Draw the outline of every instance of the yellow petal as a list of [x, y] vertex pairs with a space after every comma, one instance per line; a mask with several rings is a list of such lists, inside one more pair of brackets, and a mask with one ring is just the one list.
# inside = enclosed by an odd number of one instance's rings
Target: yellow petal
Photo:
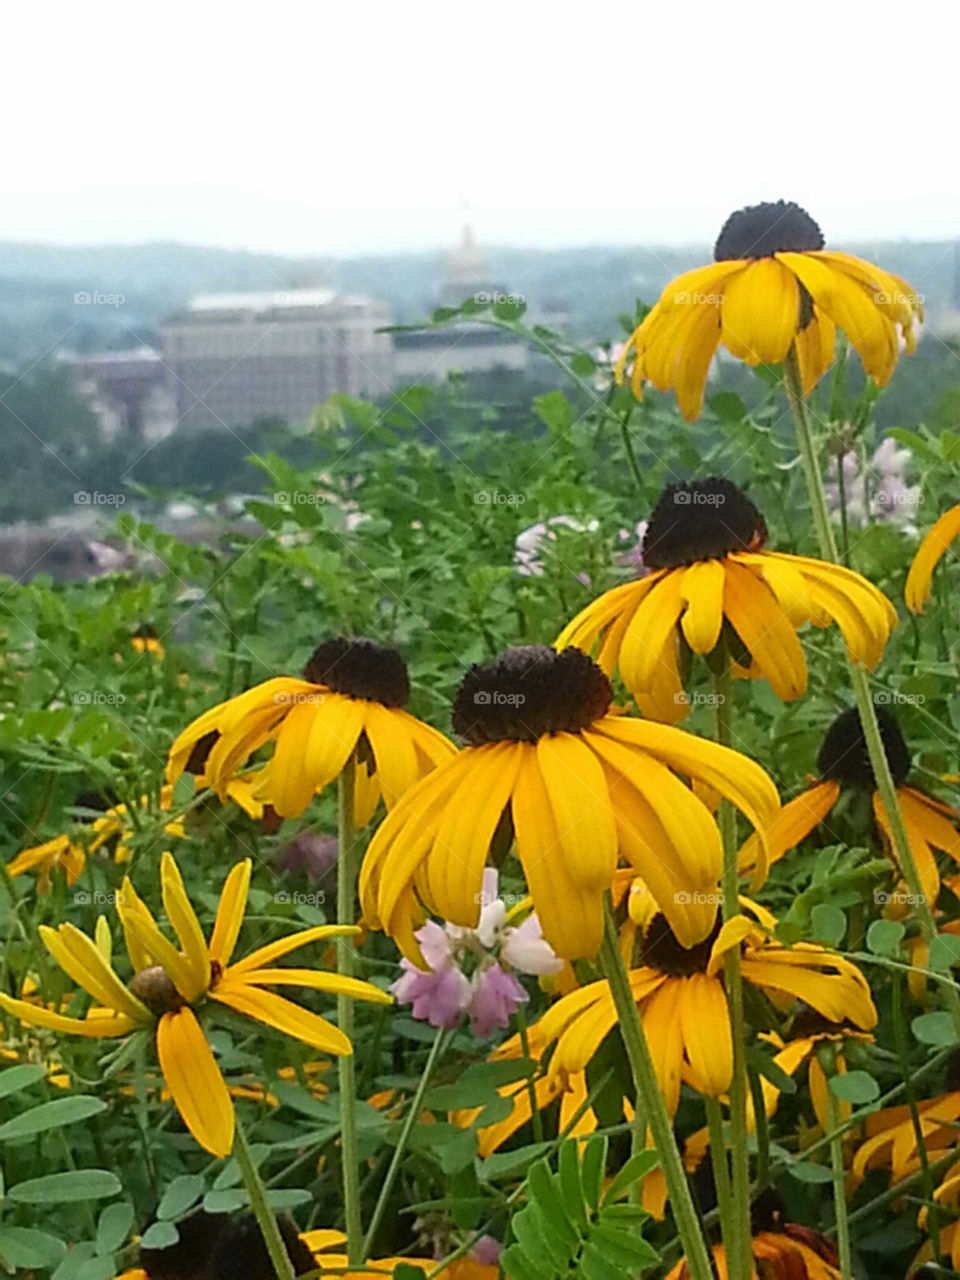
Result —
[[926, 533], [910, 567], [905, 588], [905, 599], [908, 609], [915, 614], [921, 613], [930, 596], [933, 571], [960, 531], [960, 504], [942, 515]]
[[651, 691], [661, 678], [660, 659], [665, 646], [672, 641], [676, 625], [684, 606], [683, 588], [684, 572], [672, 571], [660, 579], [639, 605], [629, 626], [626, 630], [620, 652], [620, 672], [625, 684], [635, 696]]
[[229, 967], [227, 973], [230, 977], [244, 975], [251, 971], [269, 966], [277, 959], [300, 947], [318, 941], [342, 937], [355, 937], [362, 931], [356, 926], [338, 924], [314, 926], [285, 936], [256, 950]]
[[712, 947], [707, 970], [707, 974], [712, 977], [720, 971], [725, 956], [728, 952], [737, 948], [755, 929], [755, 924], [745, 916], [738, 914], [725, 921]]
[[726, 1095], [733, 1077], [733, 1045], [727, 1001], [721, 982], [704, 974], [693, 974], [684, 980], [681, 992], [679, 1012], [685, 1052], [699, 1089], [714, 1097]]
[[167, 916], [177, 936], [191, 973], [192, 980], [191, 989], [182, 991], [182, 995], [190, 1002], [194, 1001], [206, 990], [210, 980], [210, 958], [205, 938], [198, 919], [188, 898], [181, 874], [173, 857], [169, 852], [164, 852], [161, 859], [161, 881], [163, 901]]
[[187, 1006], [175, 1012], [164, 1014], [157, 1025], [157, 1048], [160, 1067], [174, 1102], [190, 1133], [205, 1150], [220, 1158], [228, 1156], [232, 1150], [235, 1130], [235, 1115], [227, 1088], [207, 1041], [193, 1011]]
[[80, 1019], [61, 1015], [31, 1002], [17, 999], [0, 992], [0, 1007], [26, 1025], [43, 1028], [63, 1034], [80, 1036], [86, 1038], [112, 1038], [124, 1036], [137, 1029], [140, 1019], [136, 1022], [125, 1015], [116, 1013], [111, 1009], [95, 1009], [90, 1011], [97, 1016]]
[[245, 982], [229, 981], [220, 984], [211, 994], [211, 998], [242, 1014], [282, 1033], [302, 1041], [319, 1050], [338, 1056], [347, 1056], [353, 1052], [350, 1040], [340, 1029], [321, 1017], [273, 993], [249, 986]]
[[731, 561], [726, 568], [724, 607], [732, 625], [778, 697], [786, 701], [794, 701], [804, 693], [807, 683], [807, 667], [802, 648], [790, 620], [769, 588], [744, 567]]
[[95, 943], [72, 924], [62, 924], [57, 931], [41, 925], [40, 933], [46, 947], [64, 972], [101, 1004], [138, 1023], [152, 1023], [152, 1016], [144, 1005], [130, 993], [101, 954]]
[[253, 861], [248, 858], [235, 865], [229, 874], [221, 892], [215, 923], [209, 947], [210, 959], [217, 962], [224, 969], [228, 966], [232, 957], [243, 920], [247, 902]]
[[[152, 957], [152, 962], [161, 966], [183, 996], [196, 988], [194, 971], [189, 963], [162, 933], [145, 903], [140, 899], [129, 878], [125, 878], [117, 895], [117, 910], [123, 925], [132, 961], [135, 949], [139, 957], [146, 955]], [[132, 939], [133, 949], [129, 948]]]
[[617, 836], [606, 780], [601, 763], [581, 737], [570, 733], [557, 733], [541, 737], [536, 746], [537, 762], [544, 780], [560, 843], [561, 856], [565, 857], [573, 882], [585, 889], [609, 889], [617, 862]]
[[[386, 1005], [393, 1004], [393, 996], [369, 982], [322, 970], [282, 967], [257, 969], [243, 972], [243, 984], [252, 986], [293, 985], [318, 990], [336, 995], [343, 994], [351, 998]], [[236, 971], [232, 970], [231, 977], [235, 976]]]
[[682, 580], [682, 596], [687, 605], [681, 620], [684, 635], [694, 653], [706, 655], [714, 649], [719, 638], [723, 620], [723, 602], [725, 577], [723, 563], [718, 560], [706, 560], [690, 566], [684, 573]]
[[762, 882], [769, 865], [777, 861], [794, 848], [826, 818], [838, 800], [841, 789], [836, 782], [824, 781], [810, 787], [785, 805], [764, 832], [766, 849], [755, 831], [742, 846], [738, 858], [740, 871], [758, 871], [757, 879]]
[[795, 276], [773, 256], [755, 260], [727, 284], [722, 309], [722, 341], [733, 355], [751, 365], [760, 363], [779, 364], [785, 359], [799, 326], [800, 312], [800, 295]]
[[808, 397], [833, 365], [836, 336], [836, 327], [832, 319], [819, 308], [813, 307], [813, 319], [795, 336], [795, 348], [798, 360], [803, 394]]

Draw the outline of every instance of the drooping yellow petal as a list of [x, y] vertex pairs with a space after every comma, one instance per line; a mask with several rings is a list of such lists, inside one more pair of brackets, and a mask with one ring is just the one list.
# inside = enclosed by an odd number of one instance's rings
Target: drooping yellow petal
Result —
[[161, 877], [162, 895], [167, 917], [176, 934], [190, 970], [192, 981], [190, 990], [182, 990], [182, 995], [190, 1002], [195, 1001], [210, 983], [210, 957], [204, 935], [198, 919], [188, 898], [181, 874], [173, 857], [169, 852], [164, 852], [161, 859]]
[[754, 948], [746, 947], [741, 964], [744, 980], [771, 991], [792, 995], [810, 1005], [825, 1017], [836, 1022], [849, 1021], [864, 1030], [871, 1030], [877, 1024], [877, 1014], [867, 981], [854, 965], [840, 956], [809, 944], [798, 944], [790, 949], [770, 944]]
[[933, 571], [960, 532], [960, 504], [940, 516], [924, 537], [911, 564], [905, 587], [905, 599], [908, 609], [915, 614], [921, 613], [930, 596]]
[[603, 928], [603, 893], [585, 891], [576, 884], [562, 855], [560, 840], [545, 783], [534, 752], [524, 752], [512, 798], [512, 812], [518, 854], [544, 936], [560, 957], [570, 959], [595, 956], [599, 950]]
[[684, 635], [693, 652], [702, 655], [712, 652], [718, 641], [723, 621], [723, 605], [725, 576], [723, 563], [719, 560], [705, 560], [692, 565], [684, 572], [682, 582], [682, 595], [687, 606], [680, 620]]
[[162, 1016], [157, 1027], [157, 1048], [160, 1067], [174, 1102], [190, 1133], [205, 1150], [221, 1159], [232, 1152], [235, 1129], [235, 1114], [227, 1088], [207, 1041], [193, 1011], [187, 1006]]
[[742, 872], [756, 871], [758, 881], [764, 879], [769, 865], [777, 861], [809, 835], [829, 814], [839, 798], [840, 788], [836, 782], [826, 780], [809, 788], [783, 806], [773, 821], [765, 830], [765, 843], [761, 842], [756, 832], [745, 841], [738, 856], [738, 864]]
[[703, 974], [693, 974], [685, 979], [680, 994], [679, 1014], [685, 1053], [698, 1088], [710, 1096], [719, 1097], [728, 1092], [733, 1076], [733, 1044], [728, 1006], [724, 990], [719, 980]]
[[[280, 728], [273, 758], [267, 768], [265, 783], [277, 813], [283, 817], [298, 817], [309, 803], [315, 793], [314, 771], [308, 767], [308, 746], [315, 732], [321, 741], [325, 736], [322, 729], [328, 710], [312, 701], [303, 701], [296, 704], [288, 711]], [[356, 737], [344, 743], [336, 737], [326, 736], [326, 743], [343, 748], [344, 762], [356, 743]], [[337, 709], [350, 705], [345, 699], [336, 698], [332, 706]], [[323, 699], [328, 695], [315, 693], [306, 697]], [[362, 720], [362, 712], [357, 705], [355, 719]]]
[[678, 1107], [682, 1074], [683, 1040], [678, 1005], [682, 979], [668, 979], [645, 1002], [642, 1012], [642, 1020], [662, 1097], [669, 1115], [674, 1116]]
[[731, 561], [726, 568], [724, 607], [732, 625], [778, 697], [786, 701], [794, 701], [804, 693], [807, 683], [807, 668], [803, 651], [792, 623], [769, 588], [744, 567]]
[[0, 1008], [27, 1025], [54, 1031], [61, 1034], [80, 1036], [86, 1038], [114, 1038], [127, 1035], [136, 1030], [141, 1020], [135, 1021], [125, 1015], [116, 1013], [111, 1009], [100, 1009], [90, 1010], [98, 1016], [81, 1019], [59, 1014], [31, 1002], [14, 998], [0, 991]]
[[617, 834], [605, 776], [600, 761], [581, 737], [570, 733], [557, 733], [541, 737], [536, 746], [537, 763], [543, 776], [561, 847], [561, 856], [565, 857], [573, 882], [586, 889], [609, 889], [617, 862]]
[[229, 874], [222, 889], [209, 949], [210, 959], [225, 969], [231, 961], [246, 909], [253, 861], [247, 858], [235, 865]]
[[708, 976], [712, 977], [719, 973], [727, 953], [739, 947], [743, 940], [755, 930], [755, 924], [742, 914], [736, 914], [725, 921], [711, 949], [707, 970]]
[[94, 942], [73, 925], [68, 923], [54, 930], [46, 926], [40, 926], [40, 933], [45, 945], [62, 970], [98, 1002], [137, 1023], [146, 1024], [152, 1022], [152, 1016], [144, 1005], [130, 993], [104, 958]]
[[211, 998], [248, 1017], [324, 1052], [337, 1056], [351, 1055], [353, 1051], [350, 1040], [341, 1030], [325, 1019], [271, 992], [247, 985], [244, 981], [228, 980], [219, 984], [211, 993]]
[[683, 571], [672, 571], [659, 580], [640, 603], [624, 636], [620, 652], [620, 672], [624, 682], [635, 697], [654, 688], [661, 675], [659, 664], [664, 647], [672, 640], [677, 622], [684, 607], [683, 586], [684, 575]]
[[242, 975], [244, 984], [252, 986], [293, 985], [321, 991], [336, 995], [343, 994], [351, 998], [384, 1005], [393, 1004], [393, 996], [369, 982], [324, 970], [282, 967], [245, 970]]
[[741, 272], [728, 282], [722, 307], [722, 341], [733, 355], [751, 365], [762, 363], [779, 364], [785, 359], [799, 326], [800, 312], [800, 295], [795, 276], [773, 256], [752, 261], [747, 269]]
[[[605, 593], [589, 604], [567, 624], [554, 643], [554, 647], [559, 651], [572, 645], [588, 653], [592, 650], [595, 640], [614, 623], [626, 617], [630, 619], [648, 592], [663, 575], [654, 573], [643, 578], [623, 584]], [[613, 666], [601, 665], [608, 675], [612, 674]], [[612, 655], [615, 661], [620, 649]]]

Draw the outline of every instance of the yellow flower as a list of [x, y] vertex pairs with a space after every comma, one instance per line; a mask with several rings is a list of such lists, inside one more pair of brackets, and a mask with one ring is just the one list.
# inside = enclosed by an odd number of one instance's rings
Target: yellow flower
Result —
[[[38, 891], [45, 894], [49, 889], [53, 873], [58, 867], [62, 869], [68, 886], [73, 886], [83, 872], [87, 859], [113, 839], [117, 840], [113, 855], [115, 863], [126, 863], [130, 856], [129, 846], [137, 830], [126, 804], [116, 804], [90, 823], [80, 826], [75, 834], [61, 834], [36, 846], [21, 851], [7, 864], [6, 871], [11, 878], [33, 871], [38, 872]], [[164, 824], [163, 833], [176, 838], [185, 838], [186, 834], [182, 821], [178, 819]], [[161, 789], [160, 811], [171, 809], [173, 799], [173, 787], [167, 785]], [[152, 799], [144, 794], [137, 805], [137, 813], [149, 813]]]
[[909, 610], [916, 614], [921, 613], [930, 596], [933, 572], [936, 566], [945, 554], [960, 531], [960, 504], [940, 516], [924, 537], [910, 567], [905, 586], [905, 601]]
[[734, 356], [751, 365], [782, 363], [795, 345], [804, 393], [809, 394], [832, 364], [837, 326], [842, 329], [860, 356], [866, 373], [882, 385], [888, 381], [897, 363], [901, 340], [910, 354], [915, 350], [917, 325], [923, 316], [919, 298], [904, 280], [853, 255], [825, 250], [821, 230], [807, 212], [792, 202], [777, 201], [747, 208], [730, 215], [716, 243], [714, 263], [682, 274], [667, 285], [656, 304], [628, 340], [615, 372], [621, 382], [631, 361], [630, 384], [638, 399], [647, 380], [661, 391], [675, 390], [682, 413], [692, 421], [701, 411], [708, 370], [720, 342]]
[[323, 939], [356, 934], [359, 930], [346, 926], [319, 926], [294, 933], [259, 948], [239, 961], [232, 960], [246, 907], [251, 871], [249, 858], [234, 867], [223, 886], [212, 935], [207, 942], [173, 857], [165, 852], [160, 866], [163, 903], [180, 948], [169, 941], [127, 878], [118, 894], [117, 908], [135, 977], [125, 986], [112, 965], [109, 930], [101, 916], [95, 941], [70, 924], [40, 928], [41, 938], [56, 962], [95, 1002], [84, 1018], [68, 1017], [30, 1002], [0, 994], [0, 1006], [27, 1025], [90, 1038], [122, 1037], [141, 1029], [155, 1030], [159, 1064], [167, 1086], [189, 1131], [206, 1150], [219, 1157], [231, 1152], [234, 1134], [234, 1115], [228, 1091], [193, 1007], [208, 999], [334, 1056], [353, 1053], [349, 1039], [330, 1022], [264, 988], [291, 985], [387, 1004], [391, 997], [366, 982], [311, 968], [276, 967], [275, 962], [298, 947]]
[[[768, 1280], [842, 1280], [835, 1249], [824, 1237], [811, 1229], [785, 1222], [778, 1230], [755, 1232], [751, 1242], [752, 1255], [757, 1268], [754, 1274]], [[724, 1247], [718, 1244], [712, 1250], [717, 1277], [726, 1280], [729, 1274]], [[689, 1272], [684, 1258], [667, 1275], [666, 1280], [689, 1280]]]
[[[738, 914], [697, 946], [683, 947], [662, 916], [653, 917], [643, 938], [639, 966], [629, 970], [630, 983], [649, 1045], [663, 1098], [671, 1116], [677, 1110], [682, 1082], [704, 1095], [719, 1098], [727, 1095], [733, 1073], [733, 1047], [726, 995], [720, 971], [726, 951], [739, 947], [744, 981], [766, 993], [776, 1005], [801, 1000], [831, 1022], [849, 1021], [866, 1030], [875, 1025], [877, 1016], [867, 982], [857, 968], [840, 955], [808, 943], [788, 948], [770, 939], [767, 932], [776, 924], [772, 915], [750, 903], [756, 920]], [[558, 1000], [530, 1030], [531, 1052], [541, 1053], [556, 1044], [548, 1072], [563, 1081], [581, 1076], [619, 1020], [608, 983], [602, 979]]]
[[425, 968], [414, 932], [426, 912], [471, 929], [479, 920], [484, 869], [492, 846], [504, 853], [514, 841], [544, 936], [559, 956], [568, 959], [597, 954], [602, 931], [603, 895], [612, 886], [621, 857], [641, 873], [678, 936], [691, 945], [708, 936], [716, 915], [716, 886], [722, 864], [721, 842], [713, 813], [675, 773], [707, 782], [739, 808], [757, 830], [772, 822], [779, 800], [767, 773], [743, 755], [676, 729], [610, 713], [610, 682], [591, 660], [573, 648], [560, 654], [541, 645], [508, 649], [494, 662], [473, 667], [462, 682], [454, 707], [454, 728], [470, 745], [410, 790], [387, 817], [372, 840], [361, 870], [361, 900], [367, 923], [392, 935], [408, 958]]
[[[894, 846], [889, 819], [876, 786], [857, 710], [852, 707], [836, 717], [825, 735], [818, 758], [819, 780], [784, 806], [773, 823], [765, 831], [765, 847], [751, 835], [741, 849], [739, 857], [742, 872], [761, 866], [765, 875], [767, 865], [780, 859], [827, 819], [846, 788], [871, 794], [874, 817], [885, 847], [892, 858]], [[925, 897], [932, 908], [940, 891], [940, 874], [934, 850], [943, 850], [960, 863], [960, 812], [906, 782], [911, 768], [911, 754], [894, 715], [884, 705], [876, 708], [882, 738], [914, 859]], [[908, 902], [908, 894], [898, 895]]]
[[165, 648], [156, 631], [152, 626], [143, 626], [131, 637], [130, 644], [132, 649], [138, 654], [151, 653], [157, 660], [162, 660], [165, 656]]
[[807, 688], [807, 663], [796, 632], [807, 623], [823, 628], [837, 622], [852, 660], [874, 668], [897, 621], [896, 611], [884, 595], [863, 577], [839, 565], [765, 549], [766, 525], [762, 515], [746, 495], [730, 481], [716, 477], [666, 486], [657, 503], [643, 539], [643, 560], [652, 573], [610, 590], [586, 607], [563, 630], [555, 643], [559, 649], [572, 645], [589, 652], [598, 647], [597, 661], [608, 675], [618, 670], [645, 715], [673, 724], [685, 717], [690, 705], [680, 674], [685, 654], [710, 655], [723, 640], [736, 675], [767, 679], [777, 696], [788, 702], [799, 698]]
[[[859, 1186], [869, 1171], [889, 1167], [892, 1183], [897, 1184], [922, 1168], [910, 1106], [904, 1105], [882, 1109], [865, 1119], [865, 1139], [858, 1148], [850, 1165], [854, 1187]], [[942, 1095], [916, 1103], [925, 1150], [931, 1164], [956, 1145], [958, 1128], [960, 1124], [960, 1091], [952, 1090]]]
[[260, 799], [267, 799], [282, 817], [299, 817], [314, 795], [340, 775], [352, 755], [358, 758], [355, 820], [359, 826], [368, 823], [381, 796], [389, 809], [414, 782], [454, 753], [455, 747], [439, 732], [402, 709], [410, 694], [406, 668], [398, 652], [366, 640], [334, 639], [318, 647], [307, 664], [304, 679], [273, 678], [203, 713], [173, 742], [168, 763], [168, 780], [174, 784], [186, 768], [203, 776], [222, 798], [245, 761], [263, 745], [276, 739], [274, 755], [263, 772]]
[[[939, 1230], [940, 1255], [949, 1257], [955, 1272], [960, 1270], [960, 1219], [956, 1216], [960, 1205], [960, 1162], [950, 1167], [940, 1185], [934, 1192], [934, 1202], [947, 1213], [941, 1215]], [[927, 1261], [937, 1261], [933, 1256], [933, 1241], [927, 1241], [914, 1259], [913, 1268], [918, 1268]], [[929, 1210], [925, 1205], [918, 1214], [918, 1224], [923, 1231], [928, 1228]]]

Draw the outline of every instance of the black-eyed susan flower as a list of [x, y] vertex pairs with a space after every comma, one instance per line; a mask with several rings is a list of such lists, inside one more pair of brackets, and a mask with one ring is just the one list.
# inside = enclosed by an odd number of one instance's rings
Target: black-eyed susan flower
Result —
[[642, 874], [677, 936], [691, 946], [709, 935], [716, 915], [716, 886], [722, 865], [721, 841], [712, 812], [676, 773], [708, 783], [741, 810], [756, 829], [763, 829], [779, 811], [776, 791], [765, 771], [744, 756], [676, 729], [611, 713], [612, 689], [601, 669], [580, 651], [531, 646], [508, 649], [497, 660], [473, 667], [462, 682], [454, 704], [453, 726], [469, 745], [409, 791], [386, 818], [372, 840], [361, 870], [361, 901], [367, 923], [392, 934], [409, 960], [427, 968], [414, 933], [428, 913], [463, 927], [476, 928], [480, 913], [484, 872], [491, 849], [506, 851], [514, 841], [545, 939], [565, 959], [597, 954], [601, 938], [604, 894], [611, 886], [621, 857]]
[[[889, 1169], [892, 1184], [899, 1183], [922, 1168], [917, 1142], [917, 1131], [910, 1108], [905, 1104], [881, 1110], [866, 1118], [864, 1125], [866, 1136], [855, 1152], [851, 1165], [854, 1186], [859, 1185], [870, 1171], [883, 1168]], [[956, 1146], [960, 1121], [960, 1092], [950, 1088], [945, 1094], [917, 1102], [917, 1117], [927, 1159], [932, 1162], [945, 1155]]]
[[866, 373], [882, 385], [891, 378], [902, 345], [912, 354], [922, 313], [921, 300], [904, 280], [855, 256], [825, 250], [822, 232], [810, 215], [793, 202], [780, 201], [743, 208], [728, 217], [714, 248], [715, 263], [682, 274], [667, 285], [656, 304], [628, 340], [616, 366], [616, 378], [622, 382], [629, 366], [630, 387], [639, 399], [645, 381], [662, 391], [674, 390], [683, 415], [690, 421], [700, 414], [709, 367], [719, 344], [750, 365], [782, 363], [795, 347], [805, 395], [810, 393], [832, 364], [837, 327], [843, 330], [860, 356]]
[[[836, 717], [826, 732], [818, 757], [819, 779], [783, 807], [774, 823], [767, 829], [764, 846], [750, 837], [740, 851], [740, 867], [745, 871], [755, 868], [759, 860], [777, 861], [827, 819], [844, 793], [859, 793], [871, 797], [873, 814], [882, 845], [892, 858], [894, 846], [889, 819], [877, 788], [858, 711], [851, 707]], [[935, 850], [942, 850], [960, 863], [960, 812], [916, 787], [907, 785], [911, 767], [911, 753], [894, 714], [882, 704], [875, 707], [884, 747], [923, 891], [931, 908], [939, 895], [940, 875]], [[898, 894], [909, 906], [909, 894]]]
[[[933, 1195], [934, 1201], [941, 1212], [938, 1217], [940, 1257], [948, 1257], [955, 1274], [960, 1271], [960, 1186], [960, 1162], [950, 1166]], [[934, 1255], [933, 1239], [928, 1239], [915, 1256], [911, 1273], [928, 1261], [939, 1261]], [[925, 1232], [929, 1226], [929, 1206], [924, 1205], [918, 1215], [918, 1226]]]
[[[651, 1052], [662, 1095], [670, 1115], [677, 1110], [682, 1082], [708, 1097], [724, 1098], [730, 1088], [733, 1072], [733, 1042], [722, 968], [725, 952], [739, 947], [743, 981], [765, 993], [778, 1008], [800, 1000], [834, 1023], [848, 1022], [867, 1030], [876, 1024], [877, 1016], [867, 982], [856, 966], [840, 955], [810, 943], [786, 948], [768, 935], [776, 920], [762, 908], [750, 903], [753, 918], [738, 914], [694, 947], [683, 947], [661, 914], [652, 918], [639, 945], [638, 964], [629, 971], [630, 983]], [[531, 1044], [541, 1050], [555, 1044], [549, 1072], [565, 1079], [583, 1073], [619, 1020], [608, 982], [602, 979], [558, 1000], [530, 1030]]]
[[[755, 1269], [752, 1274], [765, 1280], [842, 1280], [835, 1247], [822, 1235], [813, 1229], [788, 1221], [779, 1197], [774, 1191], [761, 1194], [751, 1207], [751, 1252]], [[729, 1280], [730, 1273], [724, 1247], [718, 1243], [712, 1248], [714, 1266], [718, 1280]], [[668, 1274], [665, 1280], [690, 1280], [686, 1259], [681, 1259]]]
[[406, 666], [397, 651], [364, 639], [335, 639], [319, 645], [306, 665], [303, 679], [278, 676], [201, 714], [173, 743], [168, 762], [168, 780], [174, 784], [186, 768], [198, 744], [206, 743], [202, 776], [222, 796], [250, 756], [269, 742], [276, 741], [273, 756], [262, 772], [262, 795], [282, 817], [299, 817], [315, 794], [339, 776], [352, 756], [358, 760], [355, 819], [360, 826], [369, 821], [381, 795], [389, 809], [415, 781], [455, 753], [453, 745], [440, 733], [404, 710], [410, 690]]
[[259, 948], [239, 961], [232, 961], [246, 907], [251, 869], [249, 858], [233, 867], [224, 885], [212, 934], [208, 942], [188, 898], [175, 860], [166, 852], [161, 860], [161, 886], [166, 915], [180, 945], [171, 943], [127, 878], [116, 899], [133, 976], [125, 985], [113, 966], [108, 929], [98, 927], [95, 941], [70, 924], [40, 928], [42, 940], [57, 964], [95, 1002], [83, 1018], [70, 1017], [30, 1002], [0, 993], [0, 1007], [27, 1025], [94, 1039], [122, 1037], [141, 1029], [155, 1033], [158, 1061], [168, 1089], [189, 1131], [203, 1148], [220, 1157], [230, 1153], [234, 1136], [234, 1116], [229, 1094], [194, 1009], [209, 1000], [332, 1055], [350, 1055], [353, 1046], [343, 1032], [327, 1020], [267, 989], [276, 986], [296, 986], [379, 1003], [390, 1003], [390, 996], [366, 982], [313, 968], [277, 967], [276, 960], [309, 943], [359, 932], [351, 926], [318, 926], [289, 935]]
[[[11, 878], [31, 872], [38, 874], [38, 892], [45, 893], [49, 890], [53, 874], [59, 867], [63, 872], [68, 886], [74, 885], [82, 874], [88, 858], [96, 854], [114, 840], [113, 859], [118, 865], [129, 861], [131, 844], [138, 826], [150, 813], [153, 803], [147, 795], [140, 798], [135, 821], [126, 803], [117, 804], [105, 810], [100, 817], [78, 825], [74, 833], [63, 833], [38, 845], [22, 850], [7, 864], [6, 871]], [[186, 835], [182, 820], [176, 819], [163, 824], [163, 835], [184, 839]], [[173, 801], [173, 787], [165, 786], [160, 790], [160, 812], [171, 809]]]
[[960, 531], [960, 505], [956, 505], [938, 518], [923, 538], [909, 570], [905, 586], [905, 602], [911, 612], [918, 614], [922, 612], [931, 594], [933, 572], [937, 565], [947, 552]]
[[668, 485], [659, 498], [644, 535], [643, 554], [647, 575], [612, 589], [587, 606], [563, 630], [555, 643], [560, 650], [570, 646], [596, 653], [598, 663], [608, 675], [618, 672], [646, 716], [674, 724], [686, 715], [690, 703], [680, 676], [687, 654], [711, 655], [722, 639], [737, 675], [766, 679], [780, 699], [791, 702], [806, 692], [807, 665], [797, 631], [807, 623], [823, 628], [837, 622], [852, 660], [874, 668], [897, 621], [895, 609], [881, 592], [860, 575], [833, 563], [765, 549], [767, 526], [755, 504], [730, 480], [713, 477]]
[[136, 653], [141, 654], [150, 653], [155, 659], [162, 660], [165, 656], [165, 649], [156, 629], [153, 625], [145, 624], [137, 629], [132, 636], [130, 642], [131, 647]]

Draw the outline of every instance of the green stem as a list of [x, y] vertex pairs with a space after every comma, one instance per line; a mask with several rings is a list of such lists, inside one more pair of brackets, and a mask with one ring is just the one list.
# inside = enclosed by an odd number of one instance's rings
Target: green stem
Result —
[[244, 1184], [250, 1200], [251, 1208], [258, 1225], [272, 1265], [278, 1280], [295, 1280], [295, 1273], [275, 1218], [268, 1202], [266, 1189], [254, 1161], [242, 1122], [237, 1116], [233, 1154], [241, 1172]]
[[[542, 1118], [537, 1103], [535, 1075], [531, 1074], [528, 1078], [527, 1087], [531, 1110], [531, 1123], [535, 1143], [542, 1143], [544, 1138]], [[519, 1004], [515, 1015], [524, 1059], [531, 1059], [530, 1046], [528, 1028], [524, 1006]]]
[[715, 1097], [707, 1096], [705, 1100], [706, 1114], [708, 1126], [711, 1161], [716, 1191], [718, 1209], [722, 1226], [725, 1234], [731, 1221], [731, 1187], [726, 1145], [723, 1130], [723, 1120], [720, 1102]]
[[628, 974], [619, 948], [616, 924], [608, 901], [605, 915], [604, 936], [600, 954], [601, 969], [609, 983], [639, 1102], [651, 1131], [666, 1183], [668, 1195], [684, 1250], [689, 1280], [712, 1280], [713, 1270], [681, 1159], [671, 1121], [663, 1102], [652, 1058], [631, 988]]
[[853, 1280], [849, 1223], [847, 1209], [842, 1135], [838, 1131], [841, 1122], [838, 1101], [831, 1084], [836, 1065], [836, 1047], [831, 1045], [825, 1048], [821, 1055], [821, 1063], [827, 1075], [827, 1102], [828, 1126], [833, 1136], [830, 1142], [830, 1153], [834, 1200], [837, 1247], [841, 1280]]
[[[727, 951], [724, 960], [724, 978], [730, 1014], [733, 1055], [733, 1072], [729, 1094], [730, 1104], [730, 1155], [732, 1175], [732, 1191], [729, 1216], [724, 1222], [724, 1240], [731, 1280], [750, 1280], [753, 1273], [750, 1221], [750, 1190], [747, 1113], [746, 1023], [739, 947]], [[739, 913], [739, 885], [735, 815], [729, 800], [720, 804], [719, 821], [724, 856], [722, 888], [724, 922]], [[719, 669], [713, 676], [716, 739], [719, 745], [731, 747], [732, 682], [726, 653], [721, 648]]]
[[631, 473], [640, 495], [644, 496], [645, 488], [643, 478], [636, 455], [629, 429], [629, 425], [633, 410], [632, 405], [620, 420], [620, 430], [625, 453]]
[[[883, 744], [867, 673], [861, 665], [849, 658], [851, 681], [878, 793], [889, 823], [895, 859], [915, 904], [923, 934], [930, 944], [937, 933], [931, 904], [927, 902], [911, 848], [892, 775]], [[797, 440], [821, 554], [824, 560], [838, 562], [837, 549], [826, 503], [811, 422], [803, 395], [796, 349], [791, 349], [784, 366], [784, 383], [795, 423]], [[960, 997], [957, 992], [944, 990], [944, 1002], [960, 1036]]]
[[450, 1042], [451, 1034], [444, 1029], [439, 1029], [433, 1042], [427, 1061], [405, 1115], [396, 1146], [363, 1241], [362, 1258], [368, 1257], [378, 1228], [400, 1169], [412, 1131], [422, 1110], [423, 1100], [443, 1051]]
[[[363, 1235], [360, 1199], [355, 1060], [352, 1053], [338, 1058], [339, 1096], [341, 1132], [341, 1156], [348, 1261], [352, 1264], [361, 1262], [363, 1255]], [[357, 867], [356, 832], [354, 826], [355, 781], [355, 761], [352, 754], [338, 779], [338, 850], [337, 923], [353, 925], [355, 918]], [[352, 937], [337, 938], [337, 967], [340, 975], [354, 977], [355, 957]], [[351, 998], [340, 994], [337, 999], [338, 1027], [353, 1043], [354, 1034], [354, 1006]]]

